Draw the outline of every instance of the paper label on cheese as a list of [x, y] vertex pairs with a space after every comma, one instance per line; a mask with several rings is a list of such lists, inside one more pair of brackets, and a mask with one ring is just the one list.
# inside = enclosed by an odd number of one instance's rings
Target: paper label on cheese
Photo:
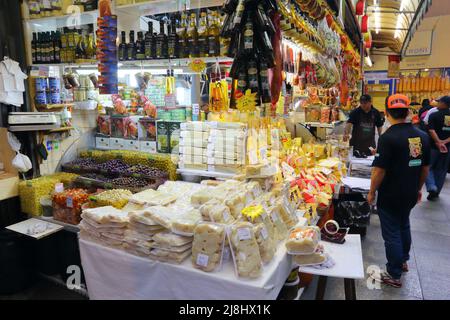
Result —
[[239, 241], [248, 240], [252, 239], [251, 238], [251, 233], [249, 228], [241, 228], [237, 230], [238, 237]]
[[263, 227], [260, 232], [261, 235], [264, 240], [266, 240], [268, 237], [268, 232], [266, 228], [264, 227]]
[[207, 267], [209, 259], [209, 256], [201, 253], [199, 253], [196, 260], [196, 264], [200, 266]]
[[229, 221], [230, 217], [229, 213], [226, 211], [224, 211], [223, 214], [223, 218], [225, 222]]
[[72, 197], [67, 197], [66, 200], [66, 206], [69, 208], [73, 208], [73, 201]]
[[63, 183], [59, 183], [55, 184], [55, 191], [56, 193], [60, 193], [64, 191], [64, 187]]
[[275, 222], [279, 220], [279, 216], [278, 216], [277, 212], [272, 212], [271, 217], [272, 217], [272, 221]]

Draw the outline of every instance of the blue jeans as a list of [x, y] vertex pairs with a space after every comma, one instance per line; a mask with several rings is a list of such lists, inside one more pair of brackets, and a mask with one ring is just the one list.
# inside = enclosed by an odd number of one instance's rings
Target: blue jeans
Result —
[[388, 261], [386, 265], [387, 271], [394, 279], [400, 279], [402, 272], [402, 264], [409, 260], [409, 254], [411, 246], [411, 237], [409, 217], [411, 211], [398, 212], [396, 211], [383, 209], [382, 207], [378, 207], [378, 215], [379, 215], [382, 232], [382, 236], [384, 240], [387, 261]]
[[431, 192], [431, 191], [435, 192], [440, 193], [443, 187], [449, 166], [450, 160], [450, 152], [445, 154], [441, 153], [438, 149], [432, 149], [431, 152], [430, 171], [427, 177], [426, 182], [426, 186], [427, 192]]

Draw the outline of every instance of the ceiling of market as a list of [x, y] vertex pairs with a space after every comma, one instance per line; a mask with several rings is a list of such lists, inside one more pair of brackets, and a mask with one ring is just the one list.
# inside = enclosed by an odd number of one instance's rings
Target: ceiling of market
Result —
[[[400, 53], [409, 29], [415, 15], [416, 11], [420, 6], [422, 0], [366, 0], [366, 13], [369, 17], [369, 28], [371, 31], [373, 48], [388, 48], [394, 52]], [[444, 3], [450, 7], [450, 1], [444, 0], [436, 0], [432, 3]]]

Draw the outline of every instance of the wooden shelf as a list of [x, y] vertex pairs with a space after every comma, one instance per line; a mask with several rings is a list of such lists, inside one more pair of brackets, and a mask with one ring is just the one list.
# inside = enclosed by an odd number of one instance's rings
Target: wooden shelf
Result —
[[53, 129], [48, 132], [50, 133], [57, 133], [66, 132], [74, 129], [74, 127], [63, 127], [61, 128]]

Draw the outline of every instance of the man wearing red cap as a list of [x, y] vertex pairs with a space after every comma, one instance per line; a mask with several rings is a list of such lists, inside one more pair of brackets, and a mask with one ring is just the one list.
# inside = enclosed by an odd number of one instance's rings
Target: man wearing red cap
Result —
[[400, 280], [402, 272], [408, 272], [409, 253], [411, 245], [411, 237], [409, 219], [410, 211], [421, 198], [421, 189], [429, 172], [430, 154], [430, 144], [427, 134], [417, 129], [410, 123], [406, 122], [409, 112], [409, 99], [403, 95], [397, 94], [389, 97], [386, 108], [386, 116], [391, 125], [379, 139], [377, 152], [373, 165], [370, 190], [368, 196], [368, 203], [373, 204], [375, 200], [375, 194], [378, 190], [377, 207], [385, 246], [387, 261], [386, 270], [379, 280], [388, 285], [399, 288], [403, 285]]

